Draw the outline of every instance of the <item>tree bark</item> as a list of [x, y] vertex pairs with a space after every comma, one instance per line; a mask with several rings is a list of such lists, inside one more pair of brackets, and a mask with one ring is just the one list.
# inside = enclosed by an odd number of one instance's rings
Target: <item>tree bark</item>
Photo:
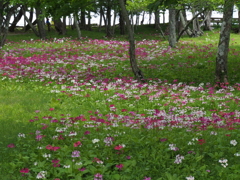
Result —
[[6, 39], [8, 33], [9, 23], [11, 17], [14, 12], [18, 7], [17, 5], [11, 6], [10, 6], [9, 2], [5, 2], [4, 0], [0, 0], [0, 49], [4, 46]]
[[9, 28], [9, 32], [14, 32], [15, 29], [17, 24], [20, 20], [22, 17], [23, 13], [22, 12], [22, 8], [23, 10], [24, 6], [22, 6], [17, 15], [14, 19], [14, 20]]
[[44, 18], [40, 16], [43, 14], [42, 11], [41, 6], [40, 8], [40, 4], [39, 0], [36, 7], [36, 11], [37, 25], [38, 29], [39, 37], [44, 40], [45, 38], [46, 40], [46, 33], [44, 21]]
[[120, 7], [122, 12], [122, 14], [126, 22], [127, 27], [129, 35], [129, 40], [130, 46], [129, 48], [130, 62], [132, 70], [136, 79], [141, 82], [144, 82], [144, 77], [141, 71], [138, 67], [135, 54], [135, 43], [134, 36], [128, 14], [126, 9], [125, 4], [123, 0], [119, 0]]
[[169, 46], [173, 48], [175, 48], [177, 42], [176, 35], [176, 10], [174, 6], [175, 5], [171, 5], [170, 9], [169, 10]]
[[229, 46], [230, 38], [230, 34], [232, 23], [232, 19], [234, 3], [236, 1], [232, 0], [225, 0], [224, 7], [223, 17], [223, 21], [221, 27], [220, 37], [218, 47], [217, 55], [216, 60], [216, 64], [215, 81], [217, 84], [224, 83], [228, 83], [227, 61], [228, 57]]
[[75, 24], [78, 36], [79, 41], [81, 38], [81, 32], [78, 21], [77, 15], [78, 14], [74, 13], [74, 24]]

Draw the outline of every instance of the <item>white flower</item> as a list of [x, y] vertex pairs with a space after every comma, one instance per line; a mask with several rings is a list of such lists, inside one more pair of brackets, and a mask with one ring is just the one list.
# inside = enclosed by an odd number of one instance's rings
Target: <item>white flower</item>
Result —
[[240, 156], [240, 153], [235, 153], [234, 155], [236, 156]]
[[70, 168], [70, 165], [65, 165], [62, 167], [66, 168]]
[[185, 178], [188, 180], [194, 180], [194, 177], [192, 176], [190, 176]]
[[231, 144], [234, 146], [238, 145], [237, 144], [237, 141], [235, 140], [231, 140], [230, 143]]
[[82, 162], [77, 162], [79, 163], [75, 163], [75, 165], [82, 165]]
[[211, 131], [210, 135], [217, 135], [217, 132]]
[[93, 139], [92, 142], [95, 143], [99, 142], [101, 140], [97, 139]]
[[41, 179], [46, 178], [47, 171], [46, 173], [46, 171], [42, 171], [38, 173], [36, 177], [37, 179]]
[[18, 137], [22, 137], [25, 138], [25, 134], [21, 133], [20, 134], [19, 132]]

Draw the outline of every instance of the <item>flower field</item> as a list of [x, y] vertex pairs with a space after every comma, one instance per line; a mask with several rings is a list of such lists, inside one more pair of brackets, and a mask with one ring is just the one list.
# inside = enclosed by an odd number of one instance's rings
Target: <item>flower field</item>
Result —
[[[6, 124], [0, 126], [4, 130], [5, 135], [1, 143], [2, 161], [0, 161], [0, 170], [6, 179], [13, 179], [33, 180], [37, 179], [60, 180], [158, 180], [209, 180], [213, 179], [232, 180], [238, 179], [240, 175], [240, 136], [239, 132], [240, 118], [240, 63], [238, 59], [240, 51], [236, 40], [232, 39], [229, 55], [229, 84], [222, 84], [218, 86], [214, 84], [215, 58], [218, 41], [205, 36], [195, 41], [188, 39], [182, 40], [175, 49], [169, 48], [167, 42], [156, 40], [144, 40], [136, 42], [136, 55], [139, 66], [146, 78], [146, 83], [140, 83], [135, 80], [131, 71], [128, 52], [128, 41], [87, 39], [77, 41], [70, 38], [52, 39], [45, 41], [38, 40], [15, 42], [9, 42], [0, 52], [0, 104], [2, 117], [0, 121]], [[18, 108], [11, 109], [12, 104]]]

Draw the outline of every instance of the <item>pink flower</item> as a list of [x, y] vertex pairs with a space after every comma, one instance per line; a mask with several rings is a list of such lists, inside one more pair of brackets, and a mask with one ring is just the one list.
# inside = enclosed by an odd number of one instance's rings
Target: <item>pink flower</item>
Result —
[[59, 147], [52, 147], [52, 150], [55, 151], [61, 148]]
[[15, 144], [11, 143], [10, 145], [9, 143], [7, 147], [10, 148], [15, 148]]
[[54, 109], [55, 108], [50, 108], [49, 111], [53, 111]]
[[113, 149], [118, 150], [120, 150], [124, 147], [120, 145], [117, 146]]
[[83, 144], [79, 141], [78, 140], [75, 144], [74, 142], [74, 147], [77, 147], [82, 145]]
[[24, 168], [19, 171], [22, 173], [29, 173], [30, 170], [28, 168]]
[[142, 180], [151, 180], [151, 177], [144, 177], [144, 179]]
[[85, 131], [84, 135], [90, 134], [90, 131]]
[[50, 145], [48, 145], [47, 144], [46, 149], [51, 150], [52, 150], [52, 146]]
[[83, 167], [83, 168], [77, 170], [82, 171], [86, 170], [87, 169]]
[[115, 166], [120, 170], [122, 170], [123, 166], [123, 164], [119, 164]]
[[50, 150], [55, 151], [59, 149], [60, 149], [60, 147], [56, 147], [49, 145], [48, 146], [47, 144], [46, 149]]

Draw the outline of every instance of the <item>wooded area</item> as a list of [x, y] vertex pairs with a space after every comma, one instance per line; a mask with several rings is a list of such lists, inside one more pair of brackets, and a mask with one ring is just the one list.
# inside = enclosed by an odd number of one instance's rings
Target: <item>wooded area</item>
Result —
[[[116, 23], [116, 18], [119, 18], [119, 24], [120, 34], [129, 33], [130, 51], [131, 56], [130, 61], [135, 75], [138, 80], [142, 80], [143, 76], [137, 67], [137, 63], [134, 56], [134, 27], [145, 22], [145, 13], [154, 14], [155, 22], [155, 28], [160, 31], [162, 36], [164, 36], [160, 22], [160, 16], [165, 17], [165, 11], [169, 9], [169, 24], [167, 32], [168, 36], [169, 46], [174, 48], [182, 35], [186, 34], [190, 37], [195, 37], [200, 36], [204, 33], [203, 30], [212, 30], [211, 24], [215, 22], [219, 23], [221, 19], [211, 18], [212, 10], [224, 12], [224, 16], [222, 19], [222, 26], [219, 45], [218, 56], [216, 59], [216, 82], [228, 82], [227, 71], [227, 57], [229, 40], [232, 21], [233, 5], [239, 6], [235, 0], [216, 1], [214, 0], [208, 1], [202, 0], [198, 1], [194, 0], [141, 0], [134, 1], [124, 0], [110, 0], [104, 1], [100, 0], [96, 1], [92, 0], [71, 1], [67, 0], [50, 1], [46, 0], [41, 1], [29, 0], [25, 1], [5, 0], [0, 0], [0, 47], [4, 46], [8, 32], [14, 32], [20, 19], [24, 17], [25, 24], [24, 29], [25, 32], [30, 29], [42, 40], [46, 39], [47, 35], [47, 30], [50, 31], [50, 20], [51, 18], [57, 32], [64, 35], [67, 31], [66, 25], [67, 18], [72, 26], [78, 33], [78, 38], [81, 39], [81, 29], [87, 30], [91, 30], [91, 12], [96, 13], [100, 18], [98, 28], [100, 30], [104, 21], [105, 27], [106, 37], [113, 37], [115, 33]], [[192, 20], [187, 20], [186, 11], [192, 12]], [[14, 17], [12, 22], [10, 22], [10, 17]], [[36, 15], [36, 19], [33, 19], [34, 12]], [[142, 18], [140, 21], [140, 14], [142, 14]], [[136, 21], [132, 22], [135, 16]], [[25, 15], [28, 11], [29, 16]], [[240, 22], [239, 17], [237, 22]]]

